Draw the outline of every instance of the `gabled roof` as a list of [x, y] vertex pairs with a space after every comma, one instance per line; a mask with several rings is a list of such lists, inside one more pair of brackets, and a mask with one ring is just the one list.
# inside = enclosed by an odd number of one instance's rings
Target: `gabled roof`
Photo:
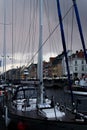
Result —
[[52, 65], [55, 65], [61, 62], [64, 56], [64, 52], [61, 53], [61, 54], [56, 57], [55, 58], [53, 62], [52, 61]]
[[75, 51], [77, 52], [73, 54], [72, 57], [73, 58], [84, 58], [84, 53], [81, 49], [80, 51]]

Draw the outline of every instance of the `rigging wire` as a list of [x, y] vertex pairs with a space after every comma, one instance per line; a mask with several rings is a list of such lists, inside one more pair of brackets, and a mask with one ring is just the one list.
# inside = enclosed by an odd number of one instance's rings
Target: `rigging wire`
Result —
[[[18, 16], [17, 18], [18, 14], [17, 16], [18, 8], [17, 7], [18, 3], [17, 2], [19, 1], [16, 0], [15, 3], [15, 19], [14, 17], [15, 21], [14, 23], [16, 24], [14, 26], [15, 30], [15, 34], [14, 39], [15, 39], [14, 43], [17, 43], [17, 39], [16, 30], [18, 29], [17, 26]], [[18, 48], [18, 44], [15, 44], [14, 48], [14, 52], [15, 52], [14, 56], [15, 62], [17, 59], [16, 51], [17, 53], [18, 51], [17, 52]], [[17, 30], [17, 32], [18, 32], [18, 31]]]
[[[37, 2], [34, 1], [33, 6], [34, 4], [34, 7], [32, 17], [33, 20], [31, 21], [32, 25], [32, 34], [33, 34], [31, 39], [32, 40], [28, 42], [31, 43], [32, 43], [31, 46], [30, 51], [31, 49], [31, 58], [34, 54], [34, 50], [35, 44], [35, 40], [36, 26], [36, 19], [37, 21], [36, 17], [37, 19], [36, 15], [37, 13], [36, 12], [37, 6]], [[34, 59], [31, 61], [34, 62]], [[28, 49], [29, 51], [29, 46]], [[30, 32], [30, 34], [31, 34], [31, 33]]]
[[[15, 30], [14, 31], [14, 43], [16, 43], [16, 2], [15, 0], [14, 9], [14, 26]], [[15, 45], [13, 49], [14, 53], [14, 59], [16, 59], [15, 52], [16, 48], [15, 50]]]
[[[49, 39], [58, 27], [60, 24], [61, 23], [58, 23], [51, 33], [49, 35], [45, 41], [43, 43], [41, 47], [43, 47], [45, 44]], [[31, 59], [27, 64], [27, 67], [31, 62], [32, 60], [37, 54], [41, 48], [39, 48], [36, 52]], [[71, 10], [73, 6], [74, 5], [72, 5], [63, 17], [62, 20], [62, 22]]]
[[[67, 42], [66, 41], [66, 46], [68, 49], [68, 37], [69, 39], [68, 34], [68, 24], [69, 20], [67, 16], [67, 33], [65, 34], [67, 34], [66, 38]], [[67, 9], [68, 7], [69, 3], [68, 5], [67, 3]]]
[[[18, 40], [16, 45], [17, 47], [16, 48], [18, 53], [19, 51], [19, 55], [21, 50], [20, 49], [22, 45], [21, 42], [21, 38], [22, 28], [23, 22], [22, 17], [23, 19], [22, 15], [23, 17], [22, 13], [23, 15], [24, 5], [25, 4], [21, 3], [22, 4], [21, 9], [22, 10], [21, 14], [19, 9], [17, 12], [18, 15], [20, 12], [20, 20], [18, 16], [17, 18], [19, 19], [17, 19], [19, 27], [19, 30], [17, 31], [18, 33], [17, 38], [18, 36]], [[21, 21], [20, 25], [19, 22], [19, 21]], [[19, 4], [20, 3], [16, 4], [19, 5]]]
[[72, 8], [72, 20], [71, 33], [71, 45], [70, 49], [72, 50], [73, 37], [73, 31], [74, 27], [73, 29], [74, 16], [74, 8]]
[[[49, 8], [50, 10], [49, 5], [47, 0], [47, 5], [45, 1], [44, 3], [45, 5], [46, 17], [48, 21], [48, 28], [49, 34], [50, 34], [52, 30], [52, 25], [54, 24], [51, 25], [50, 19], [49, 15], [50, 17], [49, 13], [50, 15], [50, 11]], [[52, 52], [50, 53], [54, 52], [55, 48], [56, 48], [56, 53], [58, 49], [58, 45], [57, 47], [56, 44], [53, 43], [55, 43], [54, 36], [53, 34], [53, 36], [50, 40], [49, 38], [50, 50], [50, 52]], [[56, 47], [53, 46], [54, 44]], [[52, 55], [51, 53], [50, 56], [51, 55]]]
[[[47, 16], [46, 16], [48, 19], [48, 27], [49, 35], [51, 31], [50, 30], [50, 26], [51, 28], [50, 24], [49, 11], [49, 7], [48, 2], [47, 0], [47, 5], [46, 7], [46, 2], [45, 0], [44, 5], [46, 13]], [[51, 40], [49, 38], [49, 43], [51, 43]], [[50, 49], [51, 51], [51, 48]]]
[[[50, 24], [49, 11], [49, 5], [47, 0], [47, 7], [46, 5], [46, 1], [44, 1], [45, 9], [48, 20], [48, 30], [50, 35], [51, 31], [51, 27]], [[49, 39], [49, 44], [51, 44], [51, 39]], [[51, 51], [51, 47], [50, 45], [50, 49]]]
[[14, 10], [13, 5], [13, 0], [12, 1], [12, 70], [13, 68], [13, 40], [14, 42], [13, 37], [13, 28], [14, 30], [13, 25], [13, 8]]
[[[34, 31], [33, 34], [34, 34], [34, 36], [32, 40], [32, 52], [33, 52], [32, 54], [32, 57], [33, 57], [35, 50], [33, 50], [33, 44], [35, 46], [35, 38], [36, 38], [35, 35], [36, 34], [36, 21], [37, 21], [37, 13], [35, 13], [35, 15], [34, 15]], [[38, 9], [38, 4], [39, 2], [38, 1], [36, 2], [36, 11]], [[33, 62], [34, 62], [34, 59], [33, 59]], [[37, 11], [36, 12], [37, 12]]]
[[[35, 10], [35, 3], [34, 1], [34, 6], [33, 13], [32, 18], [33, 16], [32, 27], [32, 35], [33, 33], [31, 40], [31, 44], [32, 42], [31, 47], [31, 57], [33, 56], [34, 50], [33, 52], [34, 40], [34, 35], [35, 37], [34, 33], [35, 35], [34, 31], [34, 27], [35, 17], [35, 12], [34, 14]], [[33, 63], [33, 60], [32, 61]]]
[[[22, 57], [26, 58], [24, 57], [24, 53], [27, 47], [27, 43], [29, 42], [28, 48], [29, 51], [31, 38], [31, 33], [32, 21], [32, 17], [31, 13], [29, 15], [29, 22], [30, 20], [29, 28], [26, 38], [24, 44], [25, 45], [23, 50]], [[30, 12], [31, 12], [32, 8], [31, 7], [33, 6], [30, 6], [29, 10], [30, 9], [29, 13]], [[29, 5], [31, 5], [32, 5], [31, 0]], [[26, 64], [26, 59], [25, 62]], [[29, 37], [29, 41], [28, 40]], [[26, 55], [26, 57], [27, 57], [27, 56]]]
[[[21, 39], [20, 43], [24, 42], [23, 41], [24, 29], [24, 22], [25, 10], [25, 0], [23, 2], [23, 18], [22, 31], [22, 32], [21, 36], [22, 34]], [[20, 61], [20, 67], [22, 63], [21, 63], [23, 59], [22, 58], [21, 56]], [[21, 45], [20, 49], [21, 48], [20, 50], [22, 50], [22, 44]], [[21, 59], [22, 59], [22, 60], [21, 61]]]
[[[19, 38], [19, 43], [18, 41], [20, 48], [19, 46], [20, 52], [19, 50], [20, 54], [20, 66], [23, 59], [21, 57], [21, 53], [23, 46], [23, 40], [24, 28], [24, 22], [25, 10], [25, 0], [23, 0], [22, 13], [21, 20], [22, 18], [21, 23], [22, 26], [20, 26], [21, 28], [21, 30]], [[22, 36], [21, 37], [21, 35], [22, 35]], [[22, 59], [22, 60], [21, 61], [21, 59]]]
[[[34, 34], [36, 34], [36, 22], [35, 21], [37, 21], [37, 13], [36, 12], [34, 17]], [[34, 41], [35, 41], [35, 35], [34, 36], [32, 40], [32, 52], [35, 52], [33, 51], [33, 44], [35, 46], [34, 44], [36, 43]], [[38, 2], [36, 2], [36, 11], [38, 7]], [[34, 56], [32, 55], [32, 56]], [[34, 44], [33, 43], [34, 43]], [[34, 62], [34, 61], [33, 62]]]

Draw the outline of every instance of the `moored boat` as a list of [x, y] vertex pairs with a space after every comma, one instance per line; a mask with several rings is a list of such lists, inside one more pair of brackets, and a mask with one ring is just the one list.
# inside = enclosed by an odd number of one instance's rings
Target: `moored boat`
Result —
[[[17, 96], [18, 89], [16, 92], [16, 93], [9, 102], [7, 106], [6, 105], [6, 109], [5, 120], [7, 124], [8, 117], [10, 119], [10, 123], [8, 125], [8, 129], [13, 129], [15, 125], [15, 129], [19, 129], [20, 130], [20, 126], [22, 130], [28, 130], [26, 129], [32, 130], [36, 129], [37, 130], [41, 129], [44, 130], [62, 130], [66, 129], [71, 130], [86, 130], [87, 128], [87, 113], [85, 112], [78, 111], [77, 105], [73, 100], [73, 94], [71, 86], [70, 74], [69, 69], [67, 55], [66, 47], [64, 34], [62, 20], [60, 8], [59, 0], [57, 0], [57, 4], [59, 17], [61, 33], [62, 37], [63, 47], [65, 55], [67, 69], [68, 75], [69, 84], [70, 88], [71, 100], [71, 104], [72, 106], [70, 108], [66, 106], [62, 105], [58, 104], [60, 103], [55, 103], [54, 97], [52, 97], [51, 102], [47, 102], [49, 101], [48, 99], [44, 101], [43, 83], [43, 73], [39, 71], [40, 69], [43, 70], [41, 66], [40, 65], [42, 65], [41, 58], [43, 57], [39, 57], [40, 64], [39, 64], [39, 68], [38, 72], [39, 72], [38, 78], [40, 81], [38, 85], [38, 90], [40, 90], [37, 94], [37, 101], [35, 100], [33, 100], [33, 102], [31, 102], [31, 96], [32, 97], [31, 95], [29, 99], [28, 97], [28, 102], [27, 101], [25, 98], [25, 93], [24, 86], [21, 87], [23, 88], [18, 90], [23, 90], [24, 97], [17, 100], [15, 100], [15, 96], [16, 98]], [[77, 13], [78, 9], [77, 11], [76, 1], [74, 0], [73, 0], [73, 3]], [[41, 30], [40, 34], [43, 34], [42, 33], [42, 20], [40, 19], [41, 24], [40, 25], [40, 30]], [[40, 43], [42, 40], [42, 36], [40, 35]], [[39, 48], [40, 50], [42, 47], [42, 43]], [[42, 13], [42, 5], [40, 8], [40, 9]], [[43, 52], [40, 52], [40, 56], [41, 54]], [[42, 3], [42, 0], [39, 1]], [[29, 104], [30, 102], [32, 103], [30, 104]], [[34, 105], [34, 109], [33, 107]], [[19, 97], [19, 94], [18, 95]]]
[[[87, 87], [83, 87], [79, 85], [78, 86], [76, 85], [72, 85], [72, 90], [73, 94], [78, 95], [87, 96]], [[66, 93], [70, 93], [70, 91], [69, 87], [65, 87], [64, 89]]]

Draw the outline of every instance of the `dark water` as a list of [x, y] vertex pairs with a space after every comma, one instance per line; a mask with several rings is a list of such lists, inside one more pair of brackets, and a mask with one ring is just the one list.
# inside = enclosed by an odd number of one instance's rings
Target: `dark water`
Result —
[[[51, 99], [53, 95], [54, 97], [55, 103], [57, 103], [57, 102], [61, 104], [62, 105], [68, 106], [71, 107], [71, 95], [64, 92], [64, 89], [58, 88], [53, 89], [55, 88], [46, 88], [46, 92], [47, 96]], [[79, 110], [83, 111], [87, 111], [87, 97], [83, 97], [79, 96], [79, 97], [75, 95], [74, 96], [74, 102], [76, 102], [78, 98], [79, 99], [80, 99], [81, 102], [79, 103], [78, 108]], [[5, 127], [4, 122], [1, 118], [0, 123], [0, 130], [5, 130]]]
[[52, 96], [54, 96], [54, 99], [55, 103], [60, 103], [58, 104], [63, 105], [67, 107], [71, 107], [72, 105], [71, 100], [71, 96], [65, 93], [64, 89], [63, 88], [59, 88], [53, 89], [55, 88], [48, 88], [50, 89], [46, 89], [46, 93], [51, 100]]
[[[56, 89], [52, 88], [50, 89], [46, 89], [46, 93], [51, 100], [52, 95], [53, 97], [54, 95], [55, 103], [59, 102], [57, 103], [60, 103], [61, 105], [65, 105], [67, 107], [72, 107], [72, 104], [71, 95], [67, 93], [65, 93], [64, 89], [58, 88]], [[75, 107], [78, 102], [78, 110], [82, 112], [87, 112], [87, 96], [82, 96], [78, 95], [80, 96], [74, 95], [73, 96], [73, 100], [75, 104]]]
[[64, 102], [65, 98], [65, 95], [64, 90], [59, 88], [60, 89], [56, 88], [57, 89], [52, 88], [48, 88], [47, 90], [46, 88], [46, 93], [51, 100], [52, 95], [53, 97], [54, 95], [55, 102], [63, 103], [64, 105], [65, 100]]
[[0, 117], [0, 130], [6, 130], [5, 122], [3, 118]]

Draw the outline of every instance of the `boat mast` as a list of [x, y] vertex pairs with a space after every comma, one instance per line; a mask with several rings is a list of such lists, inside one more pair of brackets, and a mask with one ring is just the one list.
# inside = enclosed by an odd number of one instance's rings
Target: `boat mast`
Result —
[[3, 72], [5, 80], [6, 83], [6, 1], [4, 0], [4, 37], [3, 50]]
[[72, 85], [70, 77], [70, 73], [68, 60], [66, 47], [66, 43], [65, 38], [63, 25], [62, 21], [62, 17], [61, 12], [59, 0], [57, 0], [57, 4], [58, 14], [60, 25], [61, 33], [62, 43], [65, 56], [66, 65], [68, 77], [69, 85], [71, 93], [71, 97], [72, 105], [73, 108], [73, 96], [72, 89]]
[[76, 2], [76, 0], [72, 0], [74, 7], [75, 12], [77, 21], [79, 31], [82, 44], [84, 52], [86, 62], [87, 64], [87, 55], [86, 50], [85, 43], [83, 35], [82, 28], [81, 24], [78, 10]]
[[43, 0], [39, 0], [39, 47], [38, 60], [38, 78], [40, 81], [40, 88], [39, 95], [38, 99], [39, 97], [38, 101], [39, 99], [38, 103], [43, 104], [43, 63], [42, 50], [42, 36], [43, 30], [42, 32], [43, 28], [43, 21], [42, 23], [43, 19], [42, 21], [43, 9]]

